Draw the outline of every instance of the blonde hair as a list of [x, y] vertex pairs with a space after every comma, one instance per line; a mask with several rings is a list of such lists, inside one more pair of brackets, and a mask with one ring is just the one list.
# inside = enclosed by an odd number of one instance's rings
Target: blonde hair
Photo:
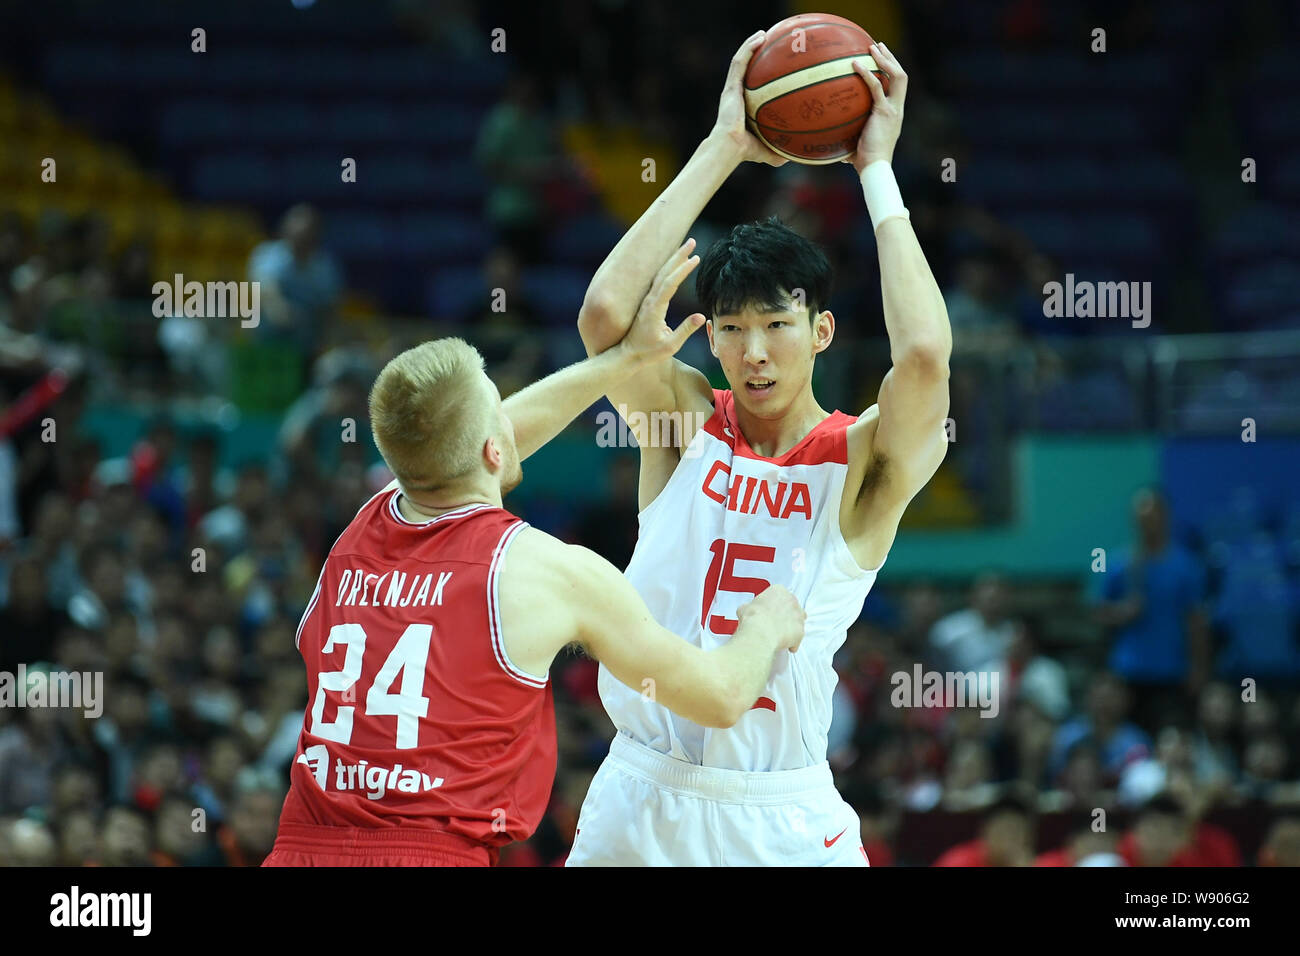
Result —
[[469, 475], [478, 464], [483, 443], [491, 432], [492, 406], [487, 400], [482, 379], [484, 360], [478, 351], [461, 338], [443, 338], [418, 345], [394, 357], [381, 371], [369, 394], [370, 425], [378, 450], [405, 491], [434, 491]]

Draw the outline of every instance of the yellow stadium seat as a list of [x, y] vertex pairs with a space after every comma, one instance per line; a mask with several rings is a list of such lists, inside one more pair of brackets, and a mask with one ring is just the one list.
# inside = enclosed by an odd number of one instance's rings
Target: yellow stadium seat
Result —
[[[30, 229], [38, 226], [43, 216], [54, 209], [71, 218], [91, 213], [101, 216], [109, 226], [111, 252], [118, 254], [131, 242], [141, 238], [152, 244], [155, 274], [169, 277], [178, 272], [195, 281], [243, 280], [249, 252], [266, 237], [258, 217], [245, 208], [181, 203], [167, 179], [141, 167], [129, 150], [115, 143], [102, 141], [75, 125], [67, 124], [43, 96], [18, 91], [6, 77], [0, 74], [0, 134], [6, 145], [0, 152], [0, 209], [14, 209]], [[47, 157], [56, 160], [56, 182], [41, 181], [42, 163]]]

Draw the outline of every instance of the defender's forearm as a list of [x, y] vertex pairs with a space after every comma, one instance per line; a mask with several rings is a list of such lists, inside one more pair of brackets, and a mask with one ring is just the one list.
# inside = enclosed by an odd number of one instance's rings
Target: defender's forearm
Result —
[[766, 686], [772, 670], [774, 658], [780, 646], [774, 631], [758, 620], [751, 619], [741, 622], [731, 640], [721, 647], [708, 653], [710, 662], [716, 666], [716, 672], [724, 682], [726, 698], [731, 701], [730, 711], [733, 720], [738, 720], [756, 701]]
[[579, 317], [579, 328], [589, 355], [601, 352], [620, 340], [632, 323], [640, 303], [665, 260], [681, 242], [712, 196], [741, 161], [739, 151], [724, 138], [710, 136], [703, 141], [682, 170], [622, 238], [596, 272], [588, 288]]
[[515, 393], [503, 401], [503, 407], [514, 426], [516, 442], [520, 459], [525, 459], [555, 437], [573, 420], [625, 377], [634, 373], [640, 367], [622, 348], [613, 348], [551, 374]]

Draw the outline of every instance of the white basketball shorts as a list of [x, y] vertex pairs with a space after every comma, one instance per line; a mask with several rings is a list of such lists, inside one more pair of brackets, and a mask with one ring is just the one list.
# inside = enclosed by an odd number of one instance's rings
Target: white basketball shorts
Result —
[[649, 749], [620, 733], [613, 739], [610, 752], [595, 775], [580, 813], [575, 841], [566, 866], [868, 866], [857, 814], [837, 793], [827, 763], [793, 771], [747, 772], [702, 767], [683, 762]]

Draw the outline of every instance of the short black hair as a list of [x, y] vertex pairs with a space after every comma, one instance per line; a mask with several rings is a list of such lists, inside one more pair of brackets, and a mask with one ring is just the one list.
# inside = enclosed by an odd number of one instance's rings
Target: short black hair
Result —
[[803, 237], [772, 215], [768, 220], [735, 226], [726, 237], [715, 241], [703, 256], [696, 272], [696, 294], [705, 315], [712, 319], [719, 315], [735, 314], [747, 306], [776, 309], [786, 307], [794, 289], [802, 289], [810, 317], [818, 314], [828, 306], [832, 280], [832, 271], [828, 258], [817, 244]]

